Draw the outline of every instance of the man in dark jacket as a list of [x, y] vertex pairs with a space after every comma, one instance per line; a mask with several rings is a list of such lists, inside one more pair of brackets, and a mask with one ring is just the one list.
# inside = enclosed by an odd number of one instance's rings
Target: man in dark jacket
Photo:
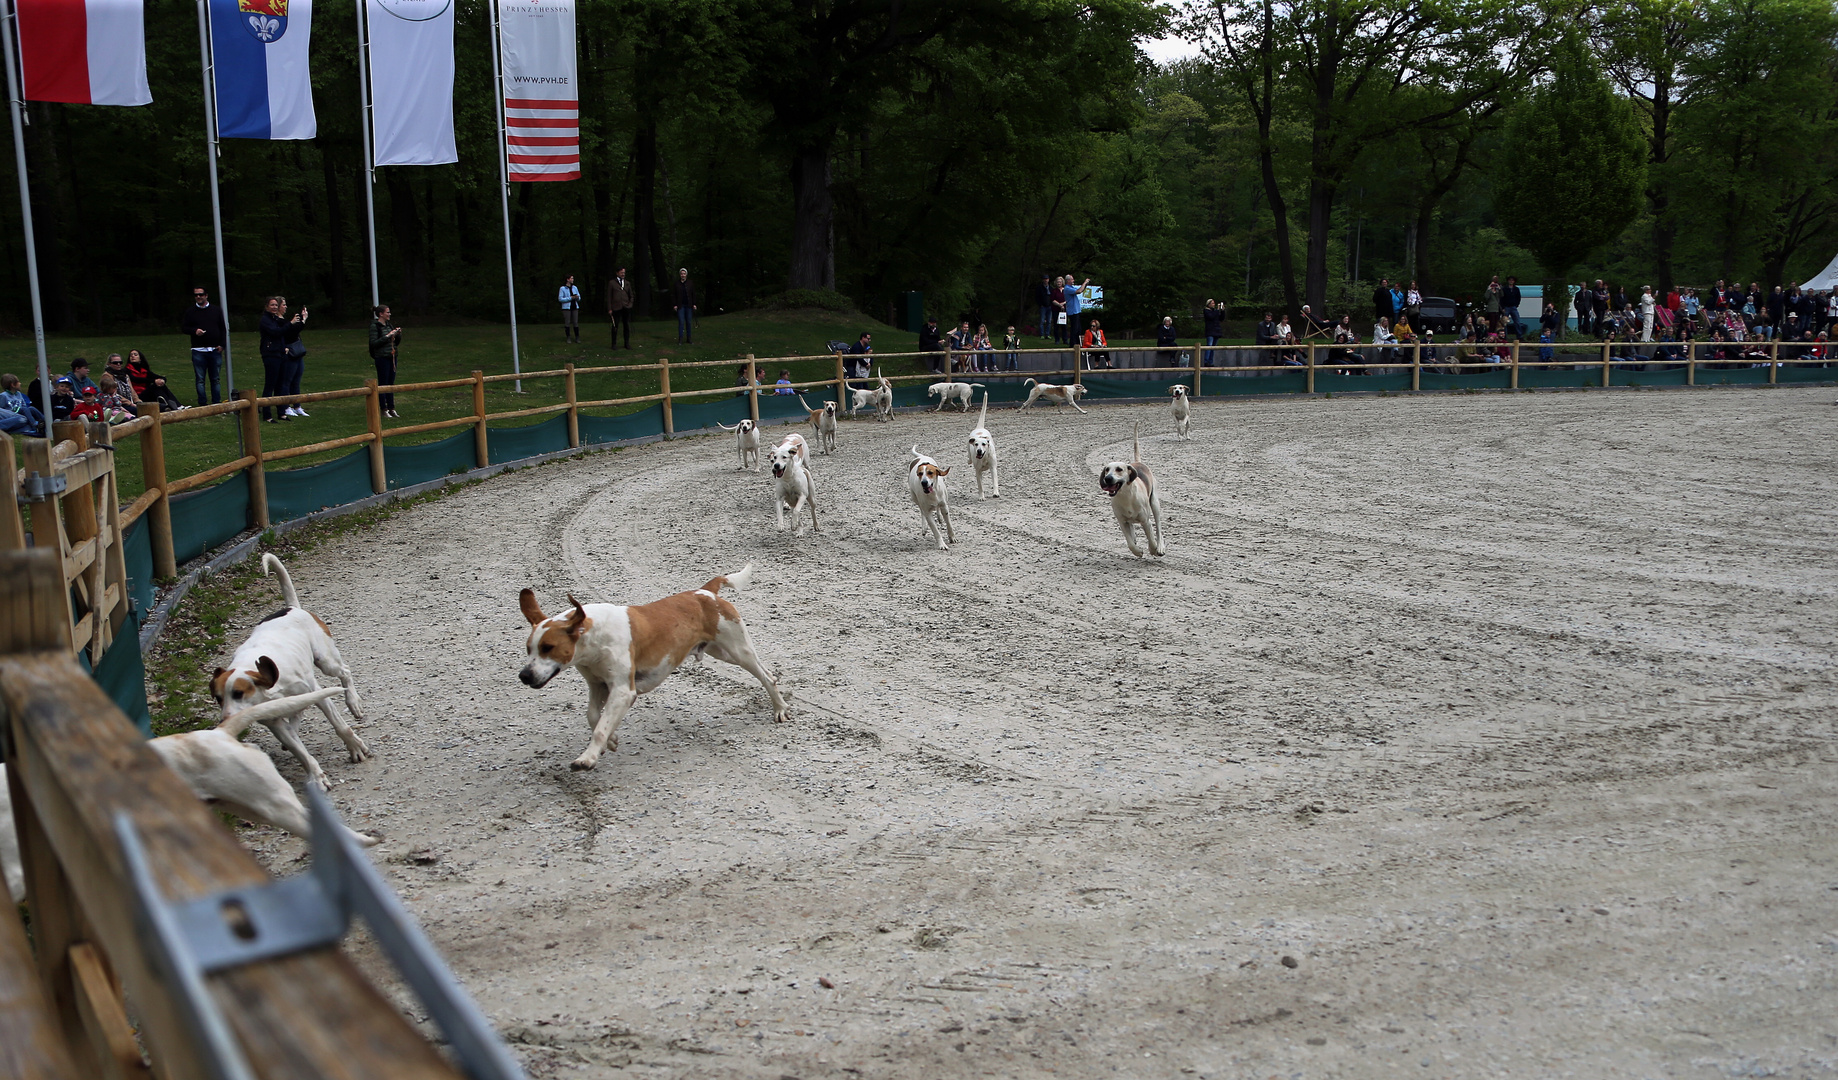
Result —
[[[944, 347], [936, 316], [930, 316], [920, 331], [918, 338], [918, 351], [925, 353], [942, 353]], [[933, 374], [943, 374], [945, 361], [943, 355], [932, 355], [925, 358]]]
[[210, 303], [207, 289], [197, 285], [192, 294], [194, 303], [186, 311], [182, 319], [180, 331], [187, 339], [194, 370], [197, 402], [200, 407], [206, 405], [205, 388], [208, 377], [211, 405], [220, 402], [219, 367], [225, 344], [226, 328], [222, 311]]
[[1056, 323], [1050, 275], [1043, 274], [1036, 288], [1036, 302], [1039, 309], [1038, 322], [1039, 337], [1050, 340], [1053, 327]]
[[1255, 345], [1262, 346], [1275, 344], [1277, 328], [1272, 312], [1266, 311], [1261, 322], [1255, 328]]
[[1613, 309], [1610, 291], [1602, 279], [1598, 279], [1595, 284], [1593, 300], [1594, 320], [1594, 329], [1596, 336], [1600, 337], [1604, 336], [1604, 324], [1607, 317]]
[[1590, 334], [1592, 325], [1594, 302], [1594, 294], [1586, 282], [1575, 294], [1574, 301], [1577, 324], [1577, 330], [1580, 335]]
[[693, 318], [696, 307], [694, 288], [688, 277], [687, 268], [679, 269], [679, 277], [674, 287], [674, 304], [678, 325], [678, 342], [683, 343], [690, 343], [692, 339]]
[[614, 278], [608, 281], [605, 298], [611, 324], [611, 347], [618, 349], [621, 326], [624, 331], [624, 348], [630, 349], [631, 310], [635, 303], [635, 294], [624, 267], [619, 267]]
[[1515, 276], [1508, 276], [1505, 286], [1501, 289], [1501, 306], [1504, 319], [1511, 327], [1515, 338], [1524, 338], [1524, 325], [1520, 317], [1520, 307], [1522, 295]]
[[[375, 367], [378, 386], [391, 387], [397, 383], [397, 357], [401, 331], [391, 323], [391, 311], [387, 305], [378, 305], [373, 310], [373, 322], [369, 330], [368, 347]], [[393, 393], [380, 393], [379, 406], [385, 416], [396, 418]]]
[[1375, 324], [1379, 319], [1394, 319], [1396, 314], [1391, 288], [1388, 279], [1381, 279], [1379, 286], [1374, 290], [1373, 301], [1375, 314], [1374, 319]]

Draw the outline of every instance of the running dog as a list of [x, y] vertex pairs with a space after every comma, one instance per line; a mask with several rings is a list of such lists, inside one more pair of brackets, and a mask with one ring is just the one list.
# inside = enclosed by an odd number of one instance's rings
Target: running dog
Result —
[[[319, 689], [314, 669], [341, 682], [346, 707], [360, 722], [365, 718], [353, 678], [324, 622], [302, 607], [286, 567], [273, 554], [263, 554], [264, 576], [272, 572], [279, 580], [285, 607], [261, 620], [233, 656], [229, 667], [216, 669], [209, 684], [226, 723], [251, 706], [281, 698], [298, 697]], [[308, 772], [308, 781], [324, 790], [330, 786], [326, 774], [300, 740], [296, 725], [302, 707], [280, 716], [260, 718]], [[361, 762], [372, 755], [365, 743], [324, 699], [315, 702], [346, 746], [351, 763]]]
[[761, 440], [757, 424], [752, 419], [742, 419], [733, 428], [716, 422], [718, 427], [725, 431], [737, 432], [737, 451], [740, 463], [739, 468], [743, 470], [759, 471]]
[[971, 432], [968, 441], [968, 462], [974, 470], [979, 498], [983, 497], [983, 479], [985, 471], [990, 474], [992, 489], [991, 497], [999, 497], [999, 474], [996, 450], [993, 437], [986, 426], [988, 401], [989, 397], [985, 389], [978, 426]]
[[1127, 464], [1117, 461], [1108, 462], [1099, 473], [1100, 486], [1111, 499], [1113, 512], [1131, 552], [1141, 559], [1145, 554], [1138, 545], [1132, 526], [1141, 526], [1150, 555], [1165, 556], [1165, 544], [1161, 528], [1161, 509], [1157, 490], [1152, 473], [1141, 461], [1139, 443], [1140, 427], [1137, 423], [1133, 446], [1133, 461]]
[[813, 425], [816, 440], [820, 453], [827, 454], [834, 452], [836, 439], [837, 417], [837, 402], [825, 400], [821, 409], [811, 409], [799, 393], [797, 397], [801, 406], [805, 408]]
[[984, 388], [984, 384], [950, 381], [931, 384], [928, 388], [928, 396], [939, 396], [939, 403], [934, 411], [940, 411], [949, 402], [956, 401], [960, 406], [961, 411], [967, 412], [969, 405], [974, 398], [974, 390]]
[[752, 563], [735, 573], [713, 578], [697, 590], [681, 592], [644, 605], [581, 604], [570, 595], [571, 611], [552, 617], [543, 614], [531, 589], [520, 591], [520, 607], [531, 628], [526, 645], [528, 660], [518, 677], [527, 687], [542, 688], [567, 666], [579, 670], [589, 686], [588, 719], [592, 733], [587, 749], [570, 766], [576, 770], [591, 770], [605, 751], [617, 749], [616, 729], [637, 698], [661, 685], [688, 657], [706, 655], [746, 670], [759, 680], [771, 700], [775, 721], [787, 722], [790, 713], [776, 681], [762, 665], [736, 608], [719, 594], [724, 586], [738, 592], [751, 581]]
[[[947, 494], [944, 481], [950, 469], [940, 469], [934, 459], [920, 453], [915, 445], [910, 451], [915, 459], [909, 467], [908, 478], [909, 491], [926, 527], [937, 541], [940, 550], [947, 550], [955, 540], [949, 515]], [[937, 520], [943, 521], [944, 533], [940, 535]]]
[[[299, 711], [316, 701], [342, 693], [341, 688], [329, 688], [296, 698], [275, 699], [246, 709], [220, 727], [168, 735], [149, 740], [146, 744], [179, 776], [199, 799], [219, 805], [250, 821], [277, 827], [304, 839], [310, 839], [310, 819], [298, 796], [279, 773], [269, 755], [237, 738], [250, 723]], [[23, 875], [16, 846], [10, 797], [6, 784], [4, 765], [0, 765], [0, 878], [15, 901], [23, 901]], [[363, 846], [378, 844], [377, 838], [351, 831], [351, 835]]]
[[878, 376], [876, 386], [866, 389], [849, 388], [851, 397], [849, 412], [852, 417], [858, 410], [867, 409], [874, 410], [879, 420], [891, 420], [893, 404], [893, 391], [891, 383], [883, 376]]
[[1045, 383], [1038, 383], [1030, 377], [1023, 384], [1030, 387], [1029, 395], [1020, 408], [1025, 409], [1029, 407], [1037, 400], [1044, 400], [1053, 404], [1068, 404], [1081, 413], [1086, 412], [1076, 403], [1086, 393], [1086, 388], [1080, 383], [1061, 385]]
[[1179, 438], [1189, 438], [1191, 413], [1191, 405], [1188, 386], [1182, 384], [1176, 384], [1169, 388], [1172, 396], [1172, 413]]
[[803, 535], [800, 513], [808, 506], [813, 531], [818, 529], [814, 493], [814, 485], [808, 469], [808, 456], [805, 441], [801, 435], [792, 432], [771, 451], [771, 468], [776, 481], [775, 518], [779, 531], [785, 530], [785, 510], [790, 509], [794, 536]]

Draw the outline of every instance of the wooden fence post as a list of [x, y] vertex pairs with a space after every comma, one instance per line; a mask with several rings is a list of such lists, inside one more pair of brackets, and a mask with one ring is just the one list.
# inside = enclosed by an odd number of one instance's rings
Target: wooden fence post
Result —
[[1605, 341], [1602, 346], [1602, 377], [1601, 386], [1608, 389], [1611, 385], [1611, 345]]
[[669, 359], [661, 356], [658, 367], [660, 383], [660, 392], [663, 396], [662, 404], [663, 416], [663, 429], [665, 438], [671, 438], [674, 434], [673, 399], [671, 393]]
[[1412, 346], [1411, 389], [1419, 392], [1422, 367], [1422, 347], [1420, 343], [1413, 342]]
[[[110, 448], [108, 469], [97, 485], [92, 483], [92, 502], [98, 509], [98, 549], [92, 570], [97, 621], [96, 647], [92, 660], [99, 662], [103, 651], [110, 646], [121, 624], [127, 618], [128, 592], [124, 547], [121, 543], [119, 481], [116, 471], [112, 430], [105, 420], [91, 421], [93, 444]], [[116, 591], [113, 603], [107, 595], [111, 587]]]
[[749, 414], [757, 429], [759, 418], [758, 366], [754, 354], [747, 354], [748, 381], [750, 389], [747, 391], [749, 403]]
[[489, 465], [489, 459], [485, 396], [485, 386], [483, 372], [475, 369], [472, 373], [473, 385], [473, 411], [475, 419], [475, 458], [477, 467], [483, 468]]
[[1305, 392], [1311, 394], [1315, 393], [1315, 379], [1317, 366], [1316, 359], [1316, 344], [1311, 340], [1306, 347], [1307, 359]]
[[847, 388], [845, 367], [842, 353], [838, 352], [835, 356], [836, 384], [836, 402], [838, 409], [842, 409], [847, 400], [846, 390]]
[[144, 488], [159, 492], [157, 499], [147, 508], [149, 538], [155, 578], [166, 579], [176, 577], [177, 571], [174, 550], [170, 504], [167, 492], [168, 481], [163, 448], [163, 422], [158, 401], [147, 401], [142, 404], [139, 415], [152, 417], [152, 424], [140, 434]]
[[1509, 380], [1509, 388], [1517, 390], [1519, 386], [1520, 367], [1521, 357], [1520, 352], [1522, 347], [1520, 342], [1515, 341], [1512, 347], [1510, 360], [1511, 364]]
[[1076, 341], [1073, 346], [1073, 383], [1082, 384], [1082, 374], [1084, 366], [1082, 343]]
[[1685, 348], [1687, 357], [1686, 364], [1686, 385], [1695, 386], [1696, 352], [1696, 342], [1686, 341]]
[[250, 506], [255, 528], [266, 530], [270, 524], [266, 497], [265, 478], [262, 455], [260, 417], [256, 402], [258, 395], [254, 389], [244, 389], [236, 395], [244, 401], [241, 418], [245, 454], [255, 459], [246, 469]]
[[1770, 343], [1769, 385], [1777, 384], [1777, 377], [1780, 364], [1779, 359], [1779, 344], [1778, 340]]
[[387, 490], [386, 467], [383, 438], [382, 414], [379, 384], [375, 378], [364, 380], [369, 393], [366, 399], [366, 416], [368, 428], [372, 438], [369, 444], [369, 459], [372, 493], [381, 494]]
[[23, 522], [18, 506], [18, 471], [14, 465], [15, 459], [12, 438], [0, 431], [0, 461], [4, 462], [5, 481], [0, 486], [0, 497], [4, 497], [4, 505], [0, 505], [0, 550], [23, 550], [25, 546]]
[[566, 400], [568, 405], [567, 417], [568, 447], [577, 449], [581, 444], [580, 439], [578, 397], [574, 364], [570, 362], [564, 365], [565, 374], [564, 379]]

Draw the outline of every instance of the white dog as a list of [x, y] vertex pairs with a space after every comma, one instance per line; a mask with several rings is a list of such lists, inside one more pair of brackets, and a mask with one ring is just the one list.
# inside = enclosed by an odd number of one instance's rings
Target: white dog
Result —
[[[277, 827], [304, 839], [310, 839], [310, 819], [299, 798], [282, 777], [266, 753], [237, 739], [250, 723], [291, 714], [321, 699], [343, 693], [341, 688], [330, 688], [292, 699], [277, 699], [246, 709], [222, 727], [163, 736], [146, 743], [202, 800], [215, 803], [251, 821]], [[14, 901], [23, 901], [23, 877], [4, 765], [0, 765], [0, 878]], [[374, 837], [352, 832], [358, 842], [368, 847], [379, 842]]]
[[520, 607], [531, 627], [526, 647], [529, 659], [518, 677], [526, 685], [539, 689], [570, 665], [582, 673], [589, 687], [588, 719], [592, 732], [590, 745], [570, 766], [577, 770], [592, 769], [603, 752], [617, 747], [616, 728], [637, 697], [656, 688], [690, 656], [706, 655], [742, 668], [757, 677], [770, 697], [776, 722], [789, 720], [789, 711], [775, 680], [762, 665], [736, 608], [719, 594], [724, 586], [737, 592], [749, 582], [753, 568], [750, 563], [739, 572], [711, 579], [698, 590], [681, 592], [645, 605], [581, 604], [570, 598], [572, 609], [567, 615], [544, 616], [531, 589], [520, 591]]
[[[935, 460], [920, 453], [915, 445], [910, 451], [915, 459], [910, 465], [907, 478], [910, 493], [926, 527], [937, 541], [940, 550], [949, 550], [949, 544], [955, 542], [948, 507], [948, 499], [944, 481], [950, 470], [938, 468]], [[943, 522], [944, 532], [940, 534], [938, 520]]]
[[759, 471], [761, 440], [757, 424], [751, 419], [742, 419], [732, 428], [717, 422], [717, 426], [726, 431], [737, 432], [737, 451], [741, 470]]
[[1182, 384], [1176, 384], [1169, 388], [1172, 396], [1172, 413], [1178, 435], [1183, 438], [1189, 437], [1191, 413], [1191, 405], [1188, 386]]
[[[319, 689], [314, 669], [336, 678], [343, 685], [345, 706], [360, 722], [364, 717], [354, 681], [324, 621], [302, 607], [285, 566], [273, 554], [263, 554], [263, 574], [273, 573], [279, 580], [285, 607], [260, 621], [233, 656], [229, 667], [216, 669], [209, 685], [226, 722], [248, 707], [279, 698], [296, 697]], [[308, 772], [308, 780], [323, 790], [330, 786], [325, 772], [301, 742], [296, 726], [300, 708], [286, 715], [262, 719]], [[365, 743], [324, 699], [315, 703], [334, 727], [354, 764], [372, 756]]]
[[1030, 406], [1037, 400], [1044, 400], [1054, 404], [1068, 404], [1081, 413], [1086, 412], [1076, 403], [1086, 392], [1084, 385], [1079, 383], [1061, 385], [1045, 383], [1038, 383], [1030, 377], [1023, 383], [1031, 388], [1028, 397], [1020, 408], [1024, 409]]
[[816, 442], [821, 453], [828, 454], [834, 451], [836, 441], [837, 421], [837, 404], [833, 401], [825, 400], [821, 409], [811, 409], [800, 393], [797, 396], [801, 406], [805, 408], [813, 425]]
[[979, 496], [983, 498], [983, 479], [985, 472], [990, 474], [992, 487], [991, 496], [999, 498], [999, 474], [996, 449], [993, 437], [986, 426], [988, 401], [988, 394], [985, 389], [978, 426], [971, 432], [968, 441], [968, 463], [973, 467]]
[[881, 420], [891, 420], [893, 401], [893, 391], [891, 383], [883, 376], [879, 376], [876, 386], [866, 389], [849, 388], [851, 399], [849, 410], [851, 416], [861, 409], [873, 409]]
[[771, 451], [771, 469], [776, 480], [775, 517], [778, 530], [783, 531], [785, 527], [785, 510], [790, 509], [794, 535], [803, 536], [801, 513], [808, 506], [813, 531], [818, 529], [814, 496], [814, 485], [808, 469], [808, 456], [805, 441], [801, 435], [792, 432]]
[[1138, 545], [1132, 526], [1140, 526], [1148, 545], [1148, 554], [1165, 556], [1165, 544], [1161, 529], [1161, 508], [1153, 475], [1141, 461], [1138, 423], [1133, 448], [1133, 461], [1127, 464], [1117, 461], [1108, 462], [1100, 472], [1100, 486], [1111, 499], [1113, 512], [1131, 552], [1141, 559], [1145, 553]]
[[928, 388], [928, 396], [939, 396], [939, 403], [934, 411], [941, 411], [947, 402], [955, 401], [960, 404], [960, 410], [966, 412], [970, 403], [974, 398], [974, 390], [984, 388], [984, 384], [950, 381], [931, 384]]

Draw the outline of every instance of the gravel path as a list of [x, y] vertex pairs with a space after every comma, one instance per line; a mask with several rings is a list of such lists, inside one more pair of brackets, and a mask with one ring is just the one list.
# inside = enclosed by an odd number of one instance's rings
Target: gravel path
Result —
[[[925, 414], [843, 424], [836, 455], [814, 458], [821, 531], [798, 539], [773, 531], [769, 474], [739, 473], [729, 438], [693, 438], [507, 474], [322, 547], [291, 567], [305, 602], [332, 625], [372, 710], [373, 762], [347, 765], [324, 724], [306, 729], [354, 826], [386, 834], [376, 858], [535, 1075], [706, 1077], [1824, 1076], [1838, 1070], [1838, 844], [1835, 495], [1831, 389], [1262, 401], [1196, 404], [1193, 440], [1175, 441], [1166, 407], [1119, 405], [992, 414], [1005, 496], [979, 502], [961, 448], [975, 417]], [[792, 698], [793, 723], [775, 726], [757, 683], [726, 664], [682, 672], [636, 705], [596, 771], [568, 771], [586, 741], [583, 683], [570, 672], [538, 692], [516, 682], [525, 637], [515, 593], [531, 585], [544, 603], [651, 600], [752, 561], [759, 573], [737, 605]], [[1168, 557], [1129, 558], [1094, 479], [1140, 419], [1167, 510]], [[903, 460], [914, 442], [952, 469], [956, 548], [935, 550], [904, 491]], [[269, 860], [285, 870], [304, 849], [289, 837], [254, 833]]]

